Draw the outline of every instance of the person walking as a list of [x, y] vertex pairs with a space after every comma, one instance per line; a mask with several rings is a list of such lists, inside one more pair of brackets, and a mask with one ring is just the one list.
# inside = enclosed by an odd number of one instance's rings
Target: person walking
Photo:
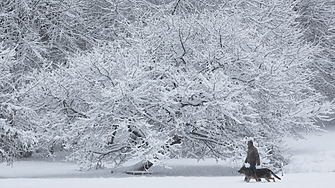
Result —
[[[254, 147], [253, 143], [254, 142], [250, 140], [247, 144], [248, 148], [247, 152], [247, 156], [245, 160], [245, 163], [249, 163], [250, 167], [248, 168], [253, 169], [255, 170], [256, 169], [256, 165], [259, 166], [260, 164], [260, 159], [258, 151], [256, 147]], [[245, 179], [246, 182], [247, 178], [247, 176]], [[257, 180], [260, 181], [260, 180], [261, 179]]]

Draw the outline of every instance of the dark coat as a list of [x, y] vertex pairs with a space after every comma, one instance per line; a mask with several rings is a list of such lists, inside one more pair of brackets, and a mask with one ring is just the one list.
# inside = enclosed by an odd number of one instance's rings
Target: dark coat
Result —
[[247, 156], [245, 160], [245, 162], [251, 164], [251, 163], [255, 164], [260, 165], [260, 159], [259, 154], [257, 148], [256, 148], [253, 146], [249, 147], [248, 146]]

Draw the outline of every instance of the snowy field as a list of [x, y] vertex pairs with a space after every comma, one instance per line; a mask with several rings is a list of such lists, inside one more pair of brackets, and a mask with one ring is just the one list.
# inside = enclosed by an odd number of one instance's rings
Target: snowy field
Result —
[[210, 159], [198, 162], [194, 160], [173, 160], [167, 161], [167, 165], [171, 168], [153, 167], [150, 169], [153, 173], [149, 175], [141, 176], [129, 175], [116, 171], [111, 175], [111, 169], [107, 168], [99, 170], [94, 170], [87, 172], [78, 171], [76, 165], [70, 163], [50, 162], [24, 161], [16, 162], [13, 167], [9, 167], [4, 164], [0, 164], [0, 187], [3, 188], [70, 188], [75, 187], [86, 188], [95, 187], [102, 188], [106, 187], [127, 188], [141, 187], [150, 188], [203, 188], [230, 187], [239, 188], [246, 187], [250, 188], [255, 187], [283, 187], [306, 188], [318, 187], [323, 188], [333, 188], [335, 177], [335, 130], [329, 130], [331, 132], [306, 135], [307, 140], [301, 140], [297, 141], [291, 140], [286, 141], [289, 149], [293, 154], [290, 164], [284, 167], [284, 176], [278, 175], [283, 179], [268, 183], [264, 180], [258, 183], [253, 180], [248, 183], [243, 182], [244, 177], [236, 172], [238, 167], [233, 168], [225, 166], [223, 162], [218, 163]]

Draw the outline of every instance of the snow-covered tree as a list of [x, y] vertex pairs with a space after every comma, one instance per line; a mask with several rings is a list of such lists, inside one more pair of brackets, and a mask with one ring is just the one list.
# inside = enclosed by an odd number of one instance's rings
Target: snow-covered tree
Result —
[[312, 1], [310, 0], [302, 0], [297, 3], [295, 9], [300, 16], [296, 18], [300, 28], [304, 30], [303, 38], [307, 41], [319, 48], [318, 52], [315, 56], [315, 60], [311, 62], [311, 68], [315, 69], [315, 71], [318, 71], [318, 76], [312, 81], [316, 89], [327, 96], [329, 100], [333, 100], [335, 96], [335, 52], [335, 27], [334, 29], [335, 21], [335, 4], [333, 1], [323, 0]]
[[0, 43], [0, 114], [0, 155], [1, 159], [9, 164], [11, 164], [16, 158], [29, 156], [38, 142], [38, 138], [36, 137], [36, 133], [39, 126], [36, 113], [28, 106], [21, 105], [20, 103], [24, 94], [19, 91], [22, 86], [22, 75], [17, 74], [15, 64], [15, 52], [4, 47], [3, 43]]
[[66, 56], [72, 53], [83, 51], [88, 49], [93, 42], [92, 37], [86, 35], [87, 31], [80, 21], [79, 13], [72, 8], [71, 1], [58, 1], [44, 0], [40, 1], [30, 0], [5, 0], [0, 2], [0, 35], [1, 89], [0, 93], [1, 97], [0, 107], [1, 131], [1, 153], [7, 161], [11, 161], [13, 158], [21, 156], [27, 151], [31, 151], [33, 146], [37, 143], [37, 135], [35, 135], [39, 126], [39, 121], [35, 119], [37, 115], [32, 108], [35, 105], [27, 106], [21, 104], [23, 96], [26, 94], [21, 92], [21, 88], [30, 81], [29, 75], [36, 69], [41, 69], [46, 66], [54, 65], [66, 62]]
[[[165, 64], [172, 64], [182, 67], [186, 74], [194, 71], [190, 78], [185, 80], [192, 80], [190, 85], [184, 91], [191, 91], [188, 98], [184, 95], [184, 99], [189, 100], [196, 96], [198, 102], [192, 109], [202, 109], [203, 116], [187, 108], [186, 113], [191, 112], [190, 120], [183, 119], [184, 123], [195, 130], [197, 136], [195, 140], [190, 139], [190, 147], [196, 145], [196, 152], [202, 151], [204, 152], [215, 151], [218, 156], [236, 156], [242, 150], [247, 138], [252, 138], [258, 141], [259, 145], [264, 147], [269, 156], [265, 157], [275, 162], [274, 156], [283, 159], [278, 150], [279, 140], [285, 135], [296, 136], [299, 130], [314, 130], [318, 128], [313, 122], [320, 112], [330, 112], [332, 107], [328, 103], [323, 107], [323, 97], [314, 90], [309, 83], [314, 78], [314, 72], [307, 67], [313, 57], [315, 48], [305, 44], [300, 40], [301, 32], [295, 25], [294, 14], [291, 10], [292, 4], [275, 1], [260, 4], [253, 2], [237, 1], [236, 4], [228, 5], [220, 11], [198, 15], [180, 19], [175, 17], [157, 21], [157, 28], [152, 30], [156, 37], [161, 39], [152, 42], [156, 61]], [[215, 117], [212, 121], [208, 121], [209, 115], [216, 115], [211, 111], [204, 110], [212, 103], [220, 105], [214, 107], [220, 116]], [[215, 141], [224, 140], [230, 144], [210, 142], [213, 137]], [[227, 79], [226, 85], [219, 82]], [[227, 125], [221, 133], [222, 125]], [[204, 144], [198, 140], [207, 140]], [[218, 146], [222, 151], [218, 149], [210, 150]], [[218, 95], [225, 98], [217, 99]], [[196, 88], [192, 93], [192, 86]], [[212, 87], [207, 86], [214, 83]], [[197, 96], [201, 92], [201, 96]], [[216, 96], [212, 98], [208, 96]]]
[[302, 40], [302, 32], [296, 25], [296, 14], [293, 10], [294, 4], [290, 1], [228, 1], [217, 10], [202, 8], [195, 14], [178, 13], [173, 14], [162, 4], [163, 14], [135, 18], [126, 24], [127, 34], [97, 46], [89, 54], [80, 54], [70, 60], [67, 67], [35, 73], [32, 81], [22, 90], [25, 94], [22, 104], [32, 107], [39, 117], [39, 123], [44, 126], [41, 141], [46, 147], [58, 142], [73, 151], [71, 158], [80, 161], [84, 168], [91, 168], [93, 164], [101, 160], [112, 161], [119, 164], [131, 158], [140, 158], [153, 161], [170, 157], [194, 157], [198, 158], [213, 157], [220, 159], [240, 161], [245, 157], [246, 143], [247, 139], [253, 139], [259, 148], [265, 165], [280, 166], [275, 161], [283, 161], [280, 141], [285, 136], [299, 136], [299, 130], [314, 131], [319, 129], [314, 123], [314, 118], [323, 118], [319, 114], [327, 115], [332, 109], [329, 103], [324, 103], [324, 99], [310, 84], [315, 75], [314, 69], [310, 69], [309, 64], [313, 59], [317, 48]]
[[81, 14], [75, 7], [72, 0], [59, 1], [49, 0], [42, 0], [38, 1], [34, 0], [5, 0], [0, 2], [0, 42], [3, 42], [6, 49], [15, 50], [15, 58], [20, 64], [16, 66], [24, 70], [43, 67], [43, 64], [59, 63], [60, 62], [64, 63], [66, 61], [66, 57], [72, 53], [89, 49], [94, 41], [89, 34], [89, 31], [81, 20]]

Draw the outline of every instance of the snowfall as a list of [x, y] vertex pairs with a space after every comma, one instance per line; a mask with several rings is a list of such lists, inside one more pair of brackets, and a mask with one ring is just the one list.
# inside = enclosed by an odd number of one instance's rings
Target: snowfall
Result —
[[[241, 188], [265, 187], [270, 188], [284, 187], [301, 188], [335, 188], [335, 128], [328, 128], [326, 132], [310, 133], [304, 135], [305, 139], [299, 140], [287, 139], [287, 152], [292, 154], [290, 160], [290, 164], [283, 167], [283, 171], [276, 174], [282, 179], [275, 182], [268, 182], [263, 179], [260, 183], [252, 179], [249, 183], [243, 182], [244, 176], [236, 173], [240, 166], [227, 165], [225, 162], [208, 159], [201, 161], [186, 159], [167, 160], [163, 166], [154, 166], [149, 169], [150, 174], [140, 175], [130, 175], [122, 172], [122, 168], [117, 169], [105, 168], [97, 170], [85, 171], [79, 171], [77, 164], [54, 161], [41, 161], [23, 160], [15, 162], [13, 166], [8, 166], [4, 163], [0, 163], [0, 188], [73, 188], [77, 187], [84, 188], [90, 188], [94, 187], [101, 188], [133, 188], [137, 187], [142, 188], [220, 188], [226, 187]], [[126, 164], [123, 168], [127, 168]]]

